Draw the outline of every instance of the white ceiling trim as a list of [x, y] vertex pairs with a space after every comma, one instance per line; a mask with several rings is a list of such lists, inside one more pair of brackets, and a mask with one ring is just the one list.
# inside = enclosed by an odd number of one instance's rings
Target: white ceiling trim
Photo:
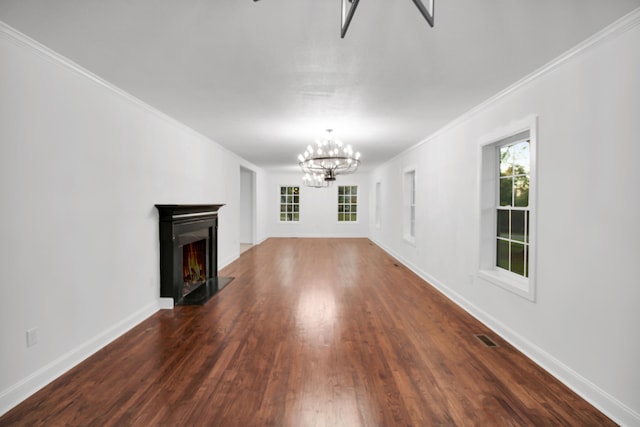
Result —
[[601, 44], [626, 32], [640, 24], [640, 7], [639, 7], [580, 43], [546, 64], [496, 94], [480, 104], [464, 113], [446, 125], [419, 142], [398, 154], [380, 166], [389, 163], [398, 158], [447, 132], [470, 119], [481, 112], [491, 107], [498, 102], [512, 93], [517, 91], [555, 70], [568, 61], [577, 56], [597, 47]]
[[17, 46], [28, 50], [51, 63], [61, 66], [105, 89], [115, 94], [169, 124], [205, 142], [214, 144], [220, 149], [232, 156], [236, 158], [244, 165], [252, 167], [257, 171], [258, 167], [222, 145], [217, 143], [201, 133], [143, 101], [131, 94], [98, 76], [62, 55], [15, 29], [2, 21], [0, 21], [0, 36], [11, 42]]

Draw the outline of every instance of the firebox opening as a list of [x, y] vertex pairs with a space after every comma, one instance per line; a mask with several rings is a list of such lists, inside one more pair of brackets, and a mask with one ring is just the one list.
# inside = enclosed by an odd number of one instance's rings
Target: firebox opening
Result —
[[187, 244], [183, 246], [183, 283], [184, 281], [182, 296], [186, 295], [205, 283], [207, 279], [206, 270], [206, 247], [207, 241], [204, 239]]

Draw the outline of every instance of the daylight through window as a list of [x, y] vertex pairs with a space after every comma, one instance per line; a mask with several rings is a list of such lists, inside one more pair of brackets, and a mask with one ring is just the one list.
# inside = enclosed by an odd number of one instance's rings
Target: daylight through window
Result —
[[299, 186], [280, 186], [280, 221], [287, 222], [295, 222], [299, 221]]
[[501, 146], [498, 151], [499, 196], [497, 209], [496, 258], [496, 266], [521, 276], [528, 277], [529, 243], [529, 217], [530, 155], [530, 140], [525, 140]]
[[480, 139], [480, 171], [479, 224], [478, 277], [534, 302], [536, 298], [536, 227], [536, 172], [537, 116], [531, 115], [498, 129]]
[[403, 227], [404, 239], [410, 242], [414, 242], [416, 233], [415, 227], [416, 211], [416, 177], [415, 170], [409, 170], [404, 172], [404, 192], [403, 196], [404, 202], [404, 215]]
[[338, 222], [353, 222], [357, 221], [357, 194], [358, 186], [338, 186]]

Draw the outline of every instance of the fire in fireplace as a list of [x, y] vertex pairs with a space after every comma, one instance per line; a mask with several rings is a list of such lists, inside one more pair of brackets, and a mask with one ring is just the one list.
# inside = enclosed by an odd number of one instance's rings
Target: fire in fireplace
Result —
[[182, 289], [183, 296], [188, 294], [199, 286], [206, 283], [207, 278], [206, 271], [206, 239], [200, 240], [183, 246], [183, 277], [184, 285]]

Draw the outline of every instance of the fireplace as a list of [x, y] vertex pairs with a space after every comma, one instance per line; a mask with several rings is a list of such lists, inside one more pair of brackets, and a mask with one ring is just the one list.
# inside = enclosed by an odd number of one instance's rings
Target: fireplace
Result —
[[217, 263], [217, 245], [218, 209], [224, 205], [155, 205], [159, 213], [160, 243], [160, 271], [161, 275], [160, 296], [173, 298], [175, 305], [182, 305], [203, 304], [229, 282], [230, 278], [218, 278]]

